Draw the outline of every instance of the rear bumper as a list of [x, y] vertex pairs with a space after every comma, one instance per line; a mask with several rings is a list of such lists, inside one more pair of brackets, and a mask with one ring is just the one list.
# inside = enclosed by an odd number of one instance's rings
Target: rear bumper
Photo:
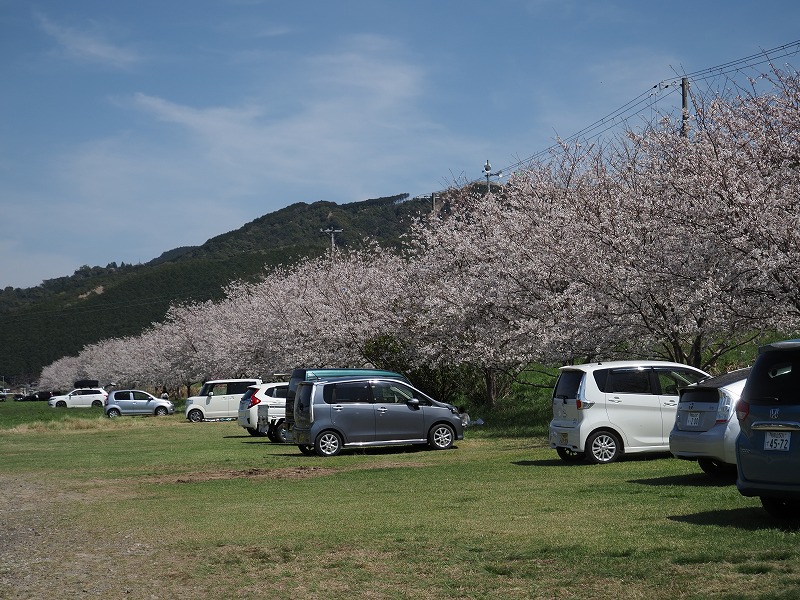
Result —
[[580, 437], [580, 429], [555, 426], [551, 424], [549, 430], [549, 444], [550, 448], [554, 449], [559, 447], [568, 448], [575, 451], [582, 452], [583, 448]]
[[736, 464], [735, 443], [737, 431], [734, 435], [721, 427], [714, 427], [707, 432], [694, 432], [682, 431], [673, 429], [669, 437], [670, 452], [677, 458], [687, 459], [708, 458], [734, 465]]

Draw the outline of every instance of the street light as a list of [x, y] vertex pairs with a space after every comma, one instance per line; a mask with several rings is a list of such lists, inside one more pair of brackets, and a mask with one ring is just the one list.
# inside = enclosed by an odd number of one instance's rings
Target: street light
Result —
[[502, 178], [502, 170], [497, 171], [492, 173], [492, 168], [488, 158], [483, 168], [486, 179], [487, 185], [487, 194], [491, 193], [490, 192], [490, 177], [495, 177]]
[[333, 255], [335, 248], [335, 234], [344, 231], [341, 229], [335, 229], [329, 228], [324, 230], [320, 228], [320, 232], [327, 234], [330, 234], [331, 244], [331, 255]]

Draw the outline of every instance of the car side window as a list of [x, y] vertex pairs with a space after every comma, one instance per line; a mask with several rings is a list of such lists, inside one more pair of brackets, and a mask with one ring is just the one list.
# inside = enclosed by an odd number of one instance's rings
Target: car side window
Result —
[[149, 395], [144, 392], [140, 391], [134, 391], [133, 394], [133, 399], [136, 400], [142, 400], [146, 401], [150, 399]]
[[703, 379], [703, 375], [687, 369], [669, 369], [657, 368], [656, 372], [662, 395], [678, 396], [680, 388], [684, 387]]
[[335, 384], [332, 399], [334, 403], [370, 403], [369, 386], [367, 382], [361, 383], [349, 383]]
[[609, 375], [607, 386], [608, 391], [614, 393], [652, 394], [650, 373], [650, 369], [623, 369], [619, 370], [612, 370]]
[[399, 384], [384, 382], [379, 382], [372, 385], [372, 389], [375, 402], [380, 403], [405, 403], [414, 397], [413, 390]]
[[231, 394], [242, 395], [247, 392], [248, 388], [252, 385], [256, 385], [256, 382], [244, 381], [246, 382], [229, 382], [227, 385], [227, 394]]

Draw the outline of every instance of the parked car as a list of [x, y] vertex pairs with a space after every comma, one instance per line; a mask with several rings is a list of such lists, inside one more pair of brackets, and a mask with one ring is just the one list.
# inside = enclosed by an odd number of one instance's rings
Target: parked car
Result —
[[758, 496], [765, 510], [773, 517], [800, 522], [800, 339], [771, 343], [761, 348], [736, 406], [736, 413], [741, 430], [736, 442], [737, 488], [743, 496]]
[[750, 369], [740, 369], [729, 373], [704, 380], [680, 390], [679, 399], [675, 422], [669, 438], [670, 450], [675, 457], [688, 460], [697, 460], [699, 466], [705, 473], [715, 476], [736, 475], [735, 441], [739, 433], [739, 423], [735, 415], [735, 406], [740, 396]]
[[294, 419], [294, 404], [296, 388], [300, 382], [334, 378], [335, 377], [386, 377], [398, 379], [410, 383], [403, 375], [396, 372], [374, 369], [330, 368], [294, 368], [290, 376], [288, 392], [285, 404], [285, 425], [287, 433], [287, 440], [291, 441]]
[[20, 401], [44, 401], [48, 400], [54, 396], [59, 396], [64, 395], [64, 391], [38, 391], [26, 395], [20, 398]]
[[246, 379], [229, 379], [211, 380], [204, 383], [198, 395], [190, 397], [186, 400], [185, 415], [188, 420], [194, 422], [200, 422], [207, 419], [238, 418], [239, 402], [250, 386], [258, 385], [262, 383], [261, 379], [254, 378]]
[[146, 415], [165, 416], [169, 414], [174, 414], [175, 408], [171, 401], [158, 398], [144, 391], [138, 390], [114, 390], [108, 396], [105, 405], [105, 413], [110, 419], [123, 415]]
[[577, 462], [585, 459], [594, 463], [609, 463], [615, 461], [624, 453], [669, 452], [669, 434], [674, 424], [679, 389], [708, 377], [707, 373], [687, 365], [663, 361], [613, 361], [561, 367], [552, 398], [552, 419], [549, 426], [549, 444], [565, 462]]
[[285, 414], [285, 401], [288, 390], [288, 382], [268, 383], [248, 387], [247, 391], [242, 397], [239, 404], [238, 419], [238, 424], [247, 430], [250, 435], [257, 436], [268, 436], [271, 441], [276, 442], [286, 441]]
[[83, 388], [73, 390], [65, 395], [52, 396], [47, 402], [50, 407], [66, 408], [79, 407], [102, 407], [106, 400], [108, 394], [104, 389], [98, 388]]
[[315, 451], [318, 456], [336, 456], [344, 448], [408, 444], [426, 444], [435, 449], [450, 449], [456, 440], [463, 439], [463, 426], [458, 410], [455, 406], [437, 401], [399, 379], [381, 378], [342, 378], [328, 380], [300, 382], [296, 388], [295, 401], [294, 442], [303, 453], [310, 454]]

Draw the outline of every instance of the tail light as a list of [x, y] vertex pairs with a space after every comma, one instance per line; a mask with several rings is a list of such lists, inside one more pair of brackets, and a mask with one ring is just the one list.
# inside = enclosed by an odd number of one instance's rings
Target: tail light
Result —
[[740, 398], [736, 405], [736, 415], [738, 420], [741, 421], [745, 420], [749, 414], [750, 406], [748, 402]]
[[576, 408], [579, 410], [583, 410], [591, 408], [595, 403], [580, 399], [579, 397], [577, 400], [576, 398]]
[[248, 408], [251, 408], [261, 403], [261, 401], [258, 397], [256, 392], [254, 392], [250, 398], [250, 402], [249, 403]]
[[733, 397], [727, 392], [723, 390], [720, 390], [720, 396], [716, 418], [716, 423], [726, 423], [731, 415], [731, 410], [733, 406]]

